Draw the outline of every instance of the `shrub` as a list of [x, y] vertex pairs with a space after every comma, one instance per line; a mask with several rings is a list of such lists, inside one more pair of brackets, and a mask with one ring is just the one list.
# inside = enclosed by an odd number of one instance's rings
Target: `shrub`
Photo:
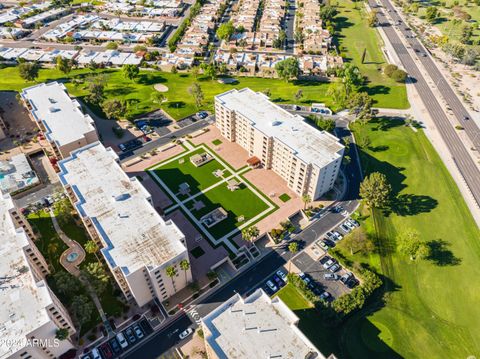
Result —
[[393, 72], [397, 70], [399, 68], [395, 65], [393, 64], [389, 64], [385, 66], [383, 71], [386, 76], [391, 77]]
[[392, 72], [394, 73], [391, 74], [391, 78], [397, 82], [405, 82], [406, 78], [407, 78], [407, 74], [405, 71], [398, 69]]

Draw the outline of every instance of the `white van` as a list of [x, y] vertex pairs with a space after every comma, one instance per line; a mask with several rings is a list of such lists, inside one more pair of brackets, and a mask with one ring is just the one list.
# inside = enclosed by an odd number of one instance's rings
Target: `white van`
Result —
[[116, 336], [117, 339], [121, 347], [124, 349], [128, 346], [128, 343], [125, 338], [123, 334], [122, 333], [118, 333]]

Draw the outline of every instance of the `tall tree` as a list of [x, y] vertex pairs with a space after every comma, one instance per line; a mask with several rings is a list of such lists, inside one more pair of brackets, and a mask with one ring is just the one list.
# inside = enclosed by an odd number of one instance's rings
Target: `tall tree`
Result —
[[104, 102], [103, 101], [102, 108], [103, 111], [109, 120], [110, 119], [118, 120], [124, 115], [125, 115], [127, 109], [124, 101], [122, 101], [115, 99], [111, 99]]
[[60, 328], [56, 330], [55, 338], [61, 341], [62, 341], [68, 338], [69, 334], [68, 330], [64, 328]]
[[90, 254], [94, 254], [98, 262], [100, 262], [99, 258], [97, 253], [99, 249], [99, 247], [95, 241], [91, 240], [90, 240], [86, 242], [84, 246], [85, 251]]
[[67, 74], [71, 71], [73, 66], [73, 62], [70, 60], [61, 56], [57, 56], [56, 61], [56, 65], [57, 69], [66, 75]]
[[343, 68], [342, 73], [342, 81], [344, 85], [347, 98], [350, 97], [351, 92], [355, 90], [359, 86], [363, 83], [363, 78], [358, 67], [349, 63], [346, 63]]
[[374, 250], [374, 246], [372, 241], [368, 237], [362, 228], [355, 228], [352, 232], [345, 236], [343, 245], [350, 249], [351, 256], [352, 255], [357, 252], [361, 252], [363, 254], [368, 254]]
[[303, 96], [303, 92], [300, 88], [295, 94], [295, 96], [294, 96], [296, 101], [298, 102]]
[[55, 286], [59, 292], [65, 295], [71, 295], [76, 293], [80, 287], [79, 284], [79, 280], [75, 277], [65, 271], [58, 271], [53, 274], [53, 279]]
[[311, 198], [308, 194], [304, 194], [306, 195], [302, 195], [302, 201], [304, 204], [304, 210], [305, 210], [308, 204], [309, 203], [310, 203], [312, 199]]
[[166, 268], [166, 275], [171, 278], [172, 284], [172, 285], [174, 288], [175, 292], [176, 292], [174, 280], [174, 278], [177, 274], [175, 267], [171, 266], [170, 266]]
[[228, 41], [235, 31], [234, 25], [233, 25], [232, 21], [227, 21], [229, 22], [223, 23], [218, 27], [218, 28], [216, 32], [217, 37], [222, 40], [227, 41]]
[[371, 108], [373, 103], [373, 99], [365, 92], [358, 92], [351, 95], [348, 101], [348, 105], [350, 109], [350, 114], [356, 115], [357, 119], [363, 120], [366, 119], [370, 119], [371, 113]]
[[260, 233], [258, 227], [254, 226], [243, 228], [241, 234], [242, 234], [242, 238], [247, 241], [253, 243]]
[[88, 280], [91, 285], [97, 293], [101, 293], [105, 291], [110, 279], [104, 268], [101, 264], [97, 262], [88, 263], [83, 272], [82, 273]]
[[378, 13], [377, 10], [372, 10], [368, 15], [367, 21], [370, 27], [375, 27], [377, 24], [378, 23], [377, 14]]
[[34, 81], [38, 78], [40, 66], [35, 62], [23, 62], [18, 65], [18, 68], [20, 77], [26, 81]]
[[187, 272], [190, 268], [190, 264], [188, 260], [185, 259], [181, 261], [179, 265], [182, 270], [184, 271], [185, 277], [185, 282], [187, 282]]
[[[296, 254], [297, 253], [299, 249], [298, 244], [297, 242], [291, 242], [288, 247], [288, 249], [292, 254], [292, 256]], [[291, 260], [290, 258], [289, 265], [289, 270], [288, 270], [290, 273], [291, 265]]]
[[298, 58], [291, 57], [284, 60], [280, 61], [275, 64], [275, 69], [277, 72], [278, 76], [286, 81], [293, 79], [298, 77], [300, 71]]
[[91, 300], [87, 296], [83, 295], [78, 295], [73, 298], [71, 305], [71, 310], [74, 316], [79, 324], [78, 332], [80, 336], [81, 331], [81, 327], [85, 324], [90, 320], [94, 310], [94, 306]]
[[400, 234], [397, 238], [397, 247], [400, 252], [404, 254], [409, 256], [410, 260], [421, 259], [427, 258], [430, 254], [430, 248], [425, 242], [421, 241], [418, 232], [410, 229]]
[[122, 66], [122, 72], [125, 78], [126, 78], [133, 81], [139, 74], [139, 69], [136, 65], [130, 64], [126, 64]]
[[204, 95], [200, 85], [196, 82], [194, 82], [188, 89], [188, 91], [193, 97], [195, 101], [196, 107], [199, 108], [202, 106], [204, 98]]
[[436, 6], [428, 6], [426, 10], [426, 15], [425, 17], [428, 22], [432, 24], [434, 23], [438, 16], [438, 10]]
[[391, 187], [385, 175], [379, 172], [373, 172], [364, 179], [360, 186], [360, 196], [370, 208], [380, 208], [384, 207], [388, 204], [391, 193]]

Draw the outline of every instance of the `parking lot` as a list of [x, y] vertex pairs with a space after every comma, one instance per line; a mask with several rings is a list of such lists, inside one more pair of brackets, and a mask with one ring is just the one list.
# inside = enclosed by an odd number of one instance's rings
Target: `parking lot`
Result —
[[[324, 275], [331, 272], [327, 269], [323, 268], [322, 264], [318, 261], [316, 261], [310, 257], [307, 253], [302, 252], [293, 259], [293, 264], [301, 271], [306, 274], [309, 275], [315, 286], [319, 287], [319, 291], [328, 292], [335, 299], [344, 294], [350, 291], [343, 283], [338, 280], [333, 281], [324, 279]], [[343, 269], [336, 273], [340, 276], [344, 274], [345, 270]]]
[[80, 357], [82, 359], [109, 359], [116, 358], [124, 352], [145, 339], [149, 335], [154, 331], [146, 319], [141, 319], [141, 320], [129, 326], [123, 330], [117, 332], [116, 336], [91, 349], [89, 352]]

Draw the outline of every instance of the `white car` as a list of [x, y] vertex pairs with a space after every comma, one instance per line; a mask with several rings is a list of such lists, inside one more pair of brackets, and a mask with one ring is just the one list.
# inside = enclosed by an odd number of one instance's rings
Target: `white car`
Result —
[[275, 273], [285, 282], [287, 282], [287, 274], [284, 272], [280, 270], [279, 270]]
[[128, 348], [128, 343], [123, 334], [122, 333], [118, 333], [116, 336], [117, 340], [122, 348], [125, 349], [127, 346]]
[[323, 264], [323, 268], [326, 269], [330, 268], [331, 266], [335, 264], [335, 261], [333, 259], [329, 259], [328, 261]]
[[193, 329], [191, 328], [187, 328], [186, 330], [181, 333], [180, 333], [179, 337], [181, 341], [182, 340], [184, 339], [193, 333]]
[[97, 348], [93, 348], [95, 349], [92, 349], [91, 354], [92, 359], [101, 359], [101, 357], [98, 349]]
[[333, 233], [336, 238], [337, 241], [343, 239], [343, 237], [338, 231], [334, 231]]
[[351, 222], [347, 220], [348, 221], [346, 221], [342, 224], [347, 227], [351, 230], [352, 230], [356, 228]]
[[269, 288], [274, 292], [276, 292], [278, 289], [275, 285], [271, 280], [268, 280], [266, 283]]
[[139, 339], [143, 338], [144, 337], [144, 333], [143, 332], [138, 325], [135, 325], [134, 328], [133, 328], [136, 335]]

